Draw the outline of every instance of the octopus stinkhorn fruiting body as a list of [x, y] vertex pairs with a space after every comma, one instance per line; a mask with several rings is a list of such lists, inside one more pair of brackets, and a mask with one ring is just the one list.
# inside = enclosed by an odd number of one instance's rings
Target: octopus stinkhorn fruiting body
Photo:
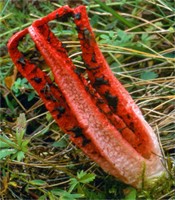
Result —
[[[95, 37], [89, 22], [85, 6], [79, 6], [73, 9], [68, 6], [63, 6], [43, 18], [36, 21], [29, 27], [13, 35], [8, 44], [8, 48], [11, 58], [21, 74], [26, 77], [36, 91], [55, 120], [63, 131], [70, 135], [70, 139], [87, 155], [108, 173], [116, 177], [122, 181], [137, 188], [148, 187], [151, 182], [154, 182], [162, 176], [166, 176], [166, 172], [161, 160], [162, 156], [157, 138], [152, 129], [145, 120], [137, 106], [129, 94], [113, 74], [110, 69], [95, 40]], [[82, 75], [78, 73], [72, 61], [69, 57], [61, 42], [49, 29], [48, 22], [54, 19], [62, 20], [68, 17], [73, 17], [76, 25], [82, 51], [82, 55], [88, 76], [88, 80]], [[54, 75], [54, 83], [48, 75], [37, 66], [25, 57], [18, 49], [19, 42], [27, 35], [28, 33]]]

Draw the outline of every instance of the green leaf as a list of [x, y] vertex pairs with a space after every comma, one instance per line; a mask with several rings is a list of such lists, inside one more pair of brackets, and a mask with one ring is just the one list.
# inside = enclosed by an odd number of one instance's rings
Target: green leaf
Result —
[[111, 68], [113, 72], [121, 72], [122, 70], [122, 69], [119, 64], [120, 63], [114, 62], [110, 65], [110, 69]]
[[17, 151], [17, 160], [20, 161], [25, 157], [24, 152], [23, 151], [19, 151], [18, 153]]
[[35, 92], [31, 92], [28, 96], [27, 100], [30, 101], [35, 97]]
[[33, 185], [42, 186], [47, 184], [48, 183], [44, 181], [39, 179], [36, 179], [29, 182], [29, 183]]
[[111, 31], [110, 30], [109, 35], [112, 39], [114, 37], [114, 33], [115, 32]]
[[130, 190], [128, 194], [125, 196], [124, 200], [136, 200], [136, 193], [137, 195], [136, 189], [132, 188], [127, 188]]
[[31, 140], [28, 139], [24, 140], [21, 144], [21, 149], [23, 152], [27, 152], [28, 148], [28, 144], [30, 141]]
[[26, 78], [22, 78], [21, 80], [21, 84], [29, 83], [28, 82], [28, 80]]
[[64, 193], [66, 191], [59, 189], [54, 189], [50, 191], [52, 192], [51, 193], [57, 196], [61, 196], [63, 192]]
[[25, 133], [27, 123], [26, 122], [25, 114], [23, 113], [21, 114], [20, 115], [17, 119], [16, 134], [16, 138], [19, 146], [20, 145], [21, 145], [23, 137]]
[[145, 42], [150, 39], [148, 33], [144, 33], [141, 35], [141, 39], [144, 43]]
[[64, 139], [66, 138], [61, 138], [60, 140], [53, 143], [52, 146], [55, 147], [63, 148], [67, 146], [68, 144], [66, 140]]
[[130, 34], [128, 34], [124, 31], [119, 29], [117, 32], [117, 34], [120, 39], [120, 43], [123, 43], [121, 44], [125, 43], [130, 42], [132, 39], [134, 35]]
[[82, 183], [87, 183], [92, 182], [95, 178], [95, 174], [89, 173], [87, 173], [82, 170], [82, 171], [79, 172], [81, 173], [77, 173], [77, 177], [79, 182]]
[[98, 24], [99, 20], [99, 16], [98, 15], [94, 15], [94, 17], [93, 15], [90, 21], [92, 27], [96, 26]]
[[0, 135], [0, 149], [4, 148], [13, 147], [11, 146], [15, 145], [15, 143], [11, 141], [8, 137], [4, 135]]
[[6, 103], [8, 107], [9, 109], [10, 107], [10, 110], [14, 112], [15, 109], [12, 103], [9, 99], [7, 95], [5, 98]]
[[47, 113], [46, 116], [47, 121], [50, 121], [52, 119], [52, 115], [49, 113]]
[[5, 148], [11, 147], [10, 146], [10, 145], [4, 142], [0, 141], [0, 149]]
[[171, 58], [175, 58], [175, 56], [174, 52], [170, 52], [172, 53], [168, 53], [164, 54], [164, 57]]
[[0, 160], [8, 156], [16, 153], [18, 151], [14, 149], [3, 149], [1, 150], [0, 151]]
[[84, 188], [84, 193], [86, 197], [86, 199], [95, 200], [102, 200], [107, 199], [105, 196], [105, 191], [99, 191], [101, 192], [94, 191], [90, 189]]
[[53, 193], [49, 192], [48, 193], [49, 200], [55, 200], [55, 195], [54, 197]]
[[82, 170], [83, 171], [78, 172], [77, 174], [77, 178], [71, 178], [70, 181], [70, 185], [69, 192], [71, 192], [77, 188], [78, 188], [80, 194], [81, 192], [82, 194], [82, 189], [81, 184], [85, 184], [91, 182], [95, 179], [95, 174], [89, 173], [87, 173]]
[[108, 40], [109, 38], [109, 36], [104, 34], [102, 34], [101, 33], [100, 38]]
[[158, 76], [155, 72], [147, 71], [143, 72], [141, 75], [141, 79], [145, 80], [149, 80], [157, 78]]
[[71, 177], [70, 182], [69, 186], [70, 184], [69, 192], [71, 192], [76, 188], [79, 183], [77, 179], [76, 178], [72, 178]]
[[44, 195], [40, 196], [38, 200], [46, 200], [47, 199], [47, 195]]
[[12, 87], [12, 89], [16, 95], [16, 96], [20, 95], [20, 88], [31, 89], [32, 89], [32, 87], [26, 78], [21, 78], [23, 79], [19, 78], [14, 82], [14, 83]]
[[83, 197], [85, 195], [81, 194], [73, 194], [69, 192], [59, 189], [54, 189], [50, 191], [52, 192], [51, 193], [55, 195], [55, 196], [59, 196], [60, 197], [59, 200], [75, 200]]

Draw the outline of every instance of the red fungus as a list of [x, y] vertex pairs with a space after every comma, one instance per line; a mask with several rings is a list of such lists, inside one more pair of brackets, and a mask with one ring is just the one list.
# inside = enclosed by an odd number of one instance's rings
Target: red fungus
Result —
[[[97, 44], [89, 22], [84, 5], [74, 9], [64, 6], [51, 13], [47, 16], [34, 22], [31, 26], [16, 34], [11, 38], [8, 44], [8, 50], [13, 61], [22, 75], [27, 78], [42, 99], [46, 107], [50, 112], [62, 130], [70, 135], [70, 139], [88, 155], [93, 160], [101, 166], [106, 171], [126, 183], [138, 188], [142, 186], [148, 187], [155, 184], [154, 180], [158, 180], [166, 173], [160, 159], [161, 153], [157, 139], [151, 128], [144, 119], [139, 109], [134, 102], [131, 97], [118, 80], [114, 77]], [[47, 23], [51, 20], [55, 19], [66, 20], [68, 16], [73, 16], [75, 21], [82, 50], [83, 57], [86, 67], [90, 83], [80, 74], [76, 72], [75, 67], [68, 55], [62, 44], [54, 34], [49, 29]], [[51, 69], [55, 80], [56, 86], [45, 73], [35, 65], [30, 63], [18, 49], [18, 42], [29, 33], [46, 62]]]

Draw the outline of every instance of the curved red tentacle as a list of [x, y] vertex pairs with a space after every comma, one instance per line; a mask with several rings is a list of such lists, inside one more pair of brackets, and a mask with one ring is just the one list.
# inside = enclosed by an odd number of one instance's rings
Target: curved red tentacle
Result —
[[[92, 84], [99, 93], [104, 100], [110, 107], [115, 114], [116, 114], [122, 119], [129, 129], [133, 131], [136, 136], [138, 140], [135, 140], [135, 149], [146, 158], [150, 158], [153, 153], [160, 155], [159, 145], [154, 143], [152, 139], [153, 137], [155, 141], [155, 135], [150, 127], [144, 119], [139, 109], [129, 94], [113, 74], [109, 67], [96, 42], [95, 37], [89, 22], [88, 17], [86, 13], [86, 9], [84, 6], [80, 6], [74, 9], [74, 16], [80, 15], [78, 16], [82, 16], [74, 19], [75, 23], [77, 27], [79, 37], [82, 51], [82, 55], [85, 63], [89, 78]], [[129, 139], [130, 135], [124, 134], [125, 138]]]

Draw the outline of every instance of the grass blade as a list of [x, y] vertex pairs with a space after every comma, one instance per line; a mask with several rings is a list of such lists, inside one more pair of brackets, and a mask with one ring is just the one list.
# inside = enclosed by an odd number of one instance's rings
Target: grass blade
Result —
[[114, 10], [108, 6], [104, 3], [100, 2], [102, 1], [96, 0], [94, 1], [99, 4], [102, 8], [110, 13], [115, 17], [129, 28], [131, 28], [135, 26], [134, 24], [127, 20], [119, 14]]

